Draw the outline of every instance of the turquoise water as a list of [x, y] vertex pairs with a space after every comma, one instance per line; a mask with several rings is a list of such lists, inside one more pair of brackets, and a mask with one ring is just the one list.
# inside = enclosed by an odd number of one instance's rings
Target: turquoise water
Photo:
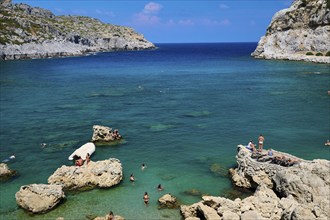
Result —
[[[173, 193], [184, 205], [200, 201], [200, 196], [189, 195], [184, 192], [195, 189], [204, 194], [217, 195], [227, 195], [232, 189], [230, 178], [224, 174], [216, 175], [209, 170], [212, 165], [218, 163], [224, 170], [235, 165], [236, 145], [247, 143], [250, 138], [256, 140], [261, 132], [265, 137], [265, 148], [272, 148], [290, 153], [306, 159], [322, 158], [330, 159], [330, 148], [324, 147], [324, 142], [330, 138], [329, 121], [329, 100], [330, 80], [329, 65], [298, 62], [255, 60], [248, 55], [257, 47], [255, 43], [230, 44], [160, 44], [158, 50], [129, 52], [103, 53], [92, 56], [57, 59], [15, 61], [1, 62], [0, 89], [1, 94], [0, 137], [0, 161], [15, 153], [17, 158], [9, 162], [9, 167], [19, 172], [19, 176], [9, 181], [0, 183], [0, 219], [55, 219], [61, 216], [67, 219], [86, 219], [87, 214], [105, 216], [110, 210], [129, 219], [181, 219], [179, 210], [158, 210], [157, 199], [165, 193]], [[119, 129], [126, 142], [115, 146], [98, 146], [91, 159], [95, 161], [114, 157], [121, 160], [124, 170], [124, 180], [118, 186], [108, 189], [97, 189], [80, 193], [67, 193], [67, 200], [51, 212], [39, 215], [31, 215], [16, 206], [15, 194], [23, 184], [46, 183], [49, 176], [61, 165], [71, 165], [67, 158], [75, 149], [91, 139], [94, 123]], [[150, 205], [146, 207], [142, 198], [145, 191], [151, 196]], [[136, 178], [135, 184], [129, 183], [129, 176], [133, 172]], [[155, 187], [160, 183], [166, 188], [163, 192], [158, 192]], [[140, 167], [143, 162], [148, 166], [143, 172]], [[41, 148], [40, 143], [47, 143], [46, 148]]]

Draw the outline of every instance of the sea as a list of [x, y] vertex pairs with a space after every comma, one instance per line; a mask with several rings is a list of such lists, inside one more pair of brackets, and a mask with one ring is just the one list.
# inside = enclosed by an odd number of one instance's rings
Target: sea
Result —
[[[180, 43], [174, 44], [157, 44], [157, 49], [140, 51], [124, 51], [90, 54], [89, 56], [0, 62], [1, 71], [0, 76], [0, 161], [5, 160], [14, 153], [17, 158], [7, 161], [8, 167], [19, 172], [17, 176], [9, 180], [0, 182], [0, 219], [55, 219], [59, 217], [66, 219], [90, 219], [96, 216], [104, 216], [111, 211], [128, 219], [182, 219], [179, 209], [159, 209], [158, 200], [162, 195], [169, 193], [177, 198], [180, 204], [190, 205], [201, 200], [202, 195], [224, 196], [230, 198], [243, 198], [253, 193], [233, 187], [227, 170], [236, 166], [237, 144], [246, 145], [251, 138], [255, 143], [261, 133], [265, 138], [264, 147], [286, 152], [305, 159], [330, 159], [330, 148], [323, 145], [330, 136], [330, 94], [330, 80], [329, 65], [292, 61], [254, 59], [251, 55], [258, 43]], [[44, 214], [32, 214], [18, 207], [14, 196], [22, 185], [47, 183], [48, 178], [59, 167], [73, 164], [67, 158], [73, 151], [92, 139], [93, 125], [102, 125], [117, 129], [123, 137], [122, 143], [114, 145], [99, 145], [91, 158], [93, 162], [117, 157], [123, 165], [123, 180], [115, 187], [78, 192], [66, 192], [66, 199], [54, 209]], [[150, 205], [143, 204], [143, 196], [146, 191], [150, 197]], [[132, 173], [136, 180], [133, 184], [128, 179]], [[165, 190], [159, 192], [156, 188], [161, 183]], [[146, 169], [140, 169], [144, 162]]]

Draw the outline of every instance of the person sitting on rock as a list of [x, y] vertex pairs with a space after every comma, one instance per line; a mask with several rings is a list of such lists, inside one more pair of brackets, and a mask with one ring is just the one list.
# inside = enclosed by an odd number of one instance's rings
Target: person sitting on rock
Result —
[[248, 149], [252, 152], [255, 152], [256, 151], [255, 146], [252, 140], [251, 139], [246, 147]]
[[91, 154], [87, 153], [86, 158], [85, 162], [86, 160], [86, 164], [88, 164], [90, 161], [90, 155]]
[[115, 219], [114, 215], [112, 211], [110, 211], [108, 216], [107, 220], [114, 220]]
[[121, 139], [121, 135], [119, 133], [118, 129], [115, 129], [114, 132], [115, 136], [115, 140], [116, 138], [117, 140]]
[[82, 166], [84, 162], [82, 158], [80, 157], [75, 161], [75, 165], [78, 166]]

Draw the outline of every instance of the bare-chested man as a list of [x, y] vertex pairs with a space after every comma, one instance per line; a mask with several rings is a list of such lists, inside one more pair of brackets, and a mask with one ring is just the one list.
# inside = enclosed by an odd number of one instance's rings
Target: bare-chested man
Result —
[[261, 152], [262, 152], [263, 148], [264, 141], [265, 139], [261, 133], [258, 139], [258, 151]]

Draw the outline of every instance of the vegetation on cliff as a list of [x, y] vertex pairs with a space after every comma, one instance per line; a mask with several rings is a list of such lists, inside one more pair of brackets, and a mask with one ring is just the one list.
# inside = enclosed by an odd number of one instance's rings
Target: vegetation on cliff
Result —
[[[131, 28], [104, 23], [97, 19], [83, 16], [56, 16], [48, 10], [23, 4], [12, 4], [11, 0], [3, 0], [0, 5], [0, 48], [1, 56], [7, 58], [12, 55], [12, 58], [15, 59], [14, 55], [10, 54], [8, 46], [16, 46], [14, 49], [18, 51], [17, 53], [26, 53], [26, 48], [17, 46], [27, 44], [34, 44], [38, 45], [48, 43], [57, 43], [56, 45], [64, 46], [63, 43], [71, 43], [75, 45], [83, 46], [78, 50], [85, 51], [97, 51], [128, 50], [134, 50], [154, 48], [153, 44], [145, 39], [143, 35], [136, 32]], [[61, 51], [55, 50], [53, 45], [50, 47], [45, 47], [45, 51], [41, 52], [60, 53]]]

